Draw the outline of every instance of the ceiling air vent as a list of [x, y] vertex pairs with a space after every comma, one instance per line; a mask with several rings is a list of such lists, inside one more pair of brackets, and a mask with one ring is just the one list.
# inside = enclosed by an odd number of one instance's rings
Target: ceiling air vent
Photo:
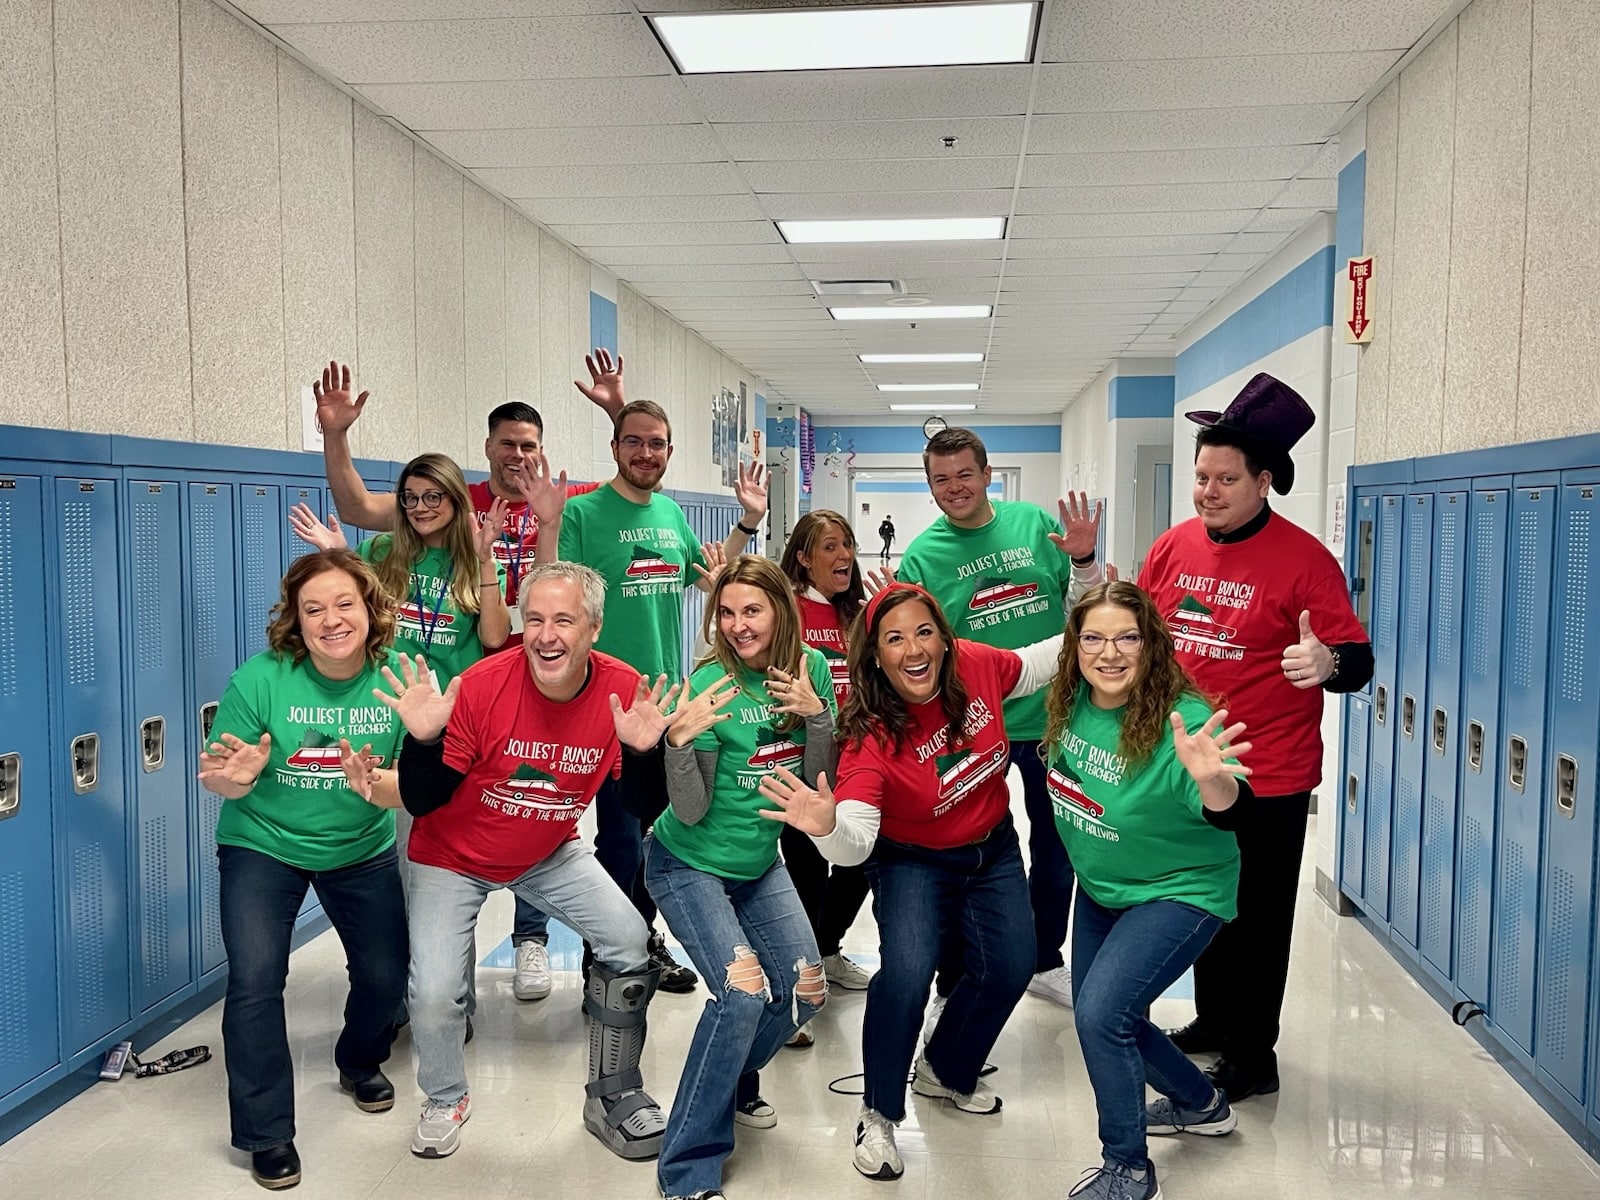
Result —
[[897, 280], [810, 280], [811, 285], [818, 296], [891, 296], [904, 294], [907, 290], [903, 281]]

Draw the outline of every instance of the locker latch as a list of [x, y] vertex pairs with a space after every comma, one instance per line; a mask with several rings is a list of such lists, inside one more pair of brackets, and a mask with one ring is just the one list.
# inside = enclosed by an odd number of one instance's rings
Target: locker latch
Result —
[[19, 752], [0, 755], [0, 821], [13, 816], [20, 810], [21, 793], [22, 760]]
[[1559, 815], [1567, 819], [1575, 818], [1578, 778], [1578, 761], [1570, 755], [1562, 754], [1557, 757], [1557, 773], [1556, 804]]
[[1407, 738], [1414, 737], [1415, 727], [1416, 705], [1414, 697], [1404, 694], [1402, 704], [1402, 733]]
[[146, 718], [140, 725], [140, 737], [142, 768], [145, 773], [152, 773], [158, 771], [164, 766], [165, 718], [160, 716]]
[[1448, 719], [1446, 712], [1442, 707], [1438, 707], [1433, 710], [1432, 721], [1432, 742], [1434, 753], [1443, 754], [1445, 749], [1447, 735]]
[[209, 742], [212, 728], [219, 708], [219, 701], [210, 701], [201, 705], [198, 713], [200, 733], [202, 742]]
[[1512, 735], [1508, 742], [1508, 782], [1517, 792], [1525, 791], [1527, 752], [1527, 742], [1520, 736]]
[[1357, 812], [1359, 788], [1358, 781], [1356, 774], [1350, 774], [1347, 779], [1347, 810], [1353, 814]]
[[1381, 725], [1386, 723], [1388, 704], [1388, 690], [1386, 686], [1381, 684], [1376, 687], [1374, 711], [1376, 722]]
[[1469, 769], [1474, 773], [1482, 774], [1483, 754], [1485, 730], [1483, 724], [1476, 720], [1469, 722], [1467, 742], [1467, 760]]
[[70, 747], [72, 775], [75, 794], [84, 794], [94, 790], [98, 786], [100, 754], [100, 739], [97, 733], [89, 733], [73, 738]]

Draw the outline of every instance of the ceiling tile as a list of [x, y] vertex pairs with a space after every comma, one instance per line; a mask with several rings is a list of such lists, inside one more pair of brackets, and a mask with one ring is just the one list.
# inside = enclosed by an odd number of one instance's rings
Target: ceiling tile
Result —
[[639, 225], [654, 222], [765, 222], [765, 215], [755, 197], [748, 195], [652, 195], [647, 192], [641, 195], [546, 198], [528, 198], [518, 195], [511, 196], [519, 206], [553, 228], [578, 223]]
[[760, 199], [767, 213], [774, 219], [849, 219], [919, 217], [1005, 216], [1009, 212], [1011, 196], [1010, 190], [971, 190], [944, 192], [815, 193], [763, 195]]
[[345, 22], [552, 16], [598, 13], [627, 13], [635, 10], [629, 0], [230, 0], [234, 6], [265, 26], [292, 22]]
[[1175, 150], [1214, 147], [1280, 146], [1294, 143], [1325, 141], [1347, 117], [1349, 104], [1332, 104], [1142, 112], [1114, 112], [1035, 116], [1029, 126], [1028, 152], [1052, 154], [1144, 150]]
[[[711, 130], [702, 124], [609, 127], [600, 135], [592, 128], [435, 130], [424, 134], [427, 141], [467, 168], [549, 167], [584, 168], [594, 172], [597, 163], [605, 162], [603, 178], [612, 186], [618, 171], [635, 164], [674, 163], [721, 163], [727, 156]], [[562, 185], [573, 190], [538, 194], [583, 194], [575, 189], [592, 189], [595, 176], [585, 174]], [[557, 173], [553, 171], [542, 174], [553, 178]]]
[[1283, 231], [1256, 233], [1238, 233], [1228, 244], [1226, 248], [1231, 253], [1257, 253], [1262, 255], [1275, 249], [1287, 239], [1288, 233]]
[[577, 171], [567, 168], [489, 168], [473, 172], [481, 181], [505, 195], [520, 200], [554, 197], [585, 198], [597, 195], [649, 198], [715, 194], [749, 196], [738, 170], [728, 163], [686, 163], [670, 164], [610, 166], [603, 171]]
[[1242, 229], [1255, 214], [1254, 208], [1215, 211], [1179, 211], [1099, 213], [1053, 216], [1018, 216], [1009, 225], [1013, 245], [1034, 238], [1082, 238], [1203, 234], [1232, 232]]
[[752, 189], [759, 193], [926, 191], [1011, 188], [1017, 171], [1016, 157], [966, 157], [954, 152], [946, 158], [837, 160], [814, 160], [799, 162], [751, 161], [740, 163], [743, 174]]
[[656, 76], [629, 80], [624, 89], [611, 79], [559, 80], [514, 80], [468, 83], [414, 83], [370, 84], [357, 89], [372, 105], [417, 131], [460, 129], [609, 127], [701, 122], [698, 110], [676, 76]]
[[1009, 257], [1016, 259], [1063, 259], [1078, 255], [1085, 257], [1137, 256], [1143, 255], [1164, 256], [1217, 253], [1230, 244], [1230, 235], [1226, 234], [1174, 236], [1018, 239], [1010, 242]]
[[697, 281], [640, 279], [636, 273], [623, 278], [642, 295], [684, 298], [699, 296], [754, 296], [814, 298], [808, 283], [796, 280], [741, 280]]
[[669, 286], [675, 283], [716, 285], [759, 281], [787, 286], [805, 278], [800, 268], [789, 262], [761, 263], [708, 263], [699, 260], [692, 265], [634, 264], [628, 267], [623, 278], [635, 285], [656, 282]]
[[1337, 207], [1337, 177], [1300, 179], [1288, 183], [1270, 202], [1274, 207], [1300, 207], [1332, 210]]
[[1333, 139], [1324, 145], [1320, 146], [1313, 157], [1299, 174], [1306, 178], [1336, 178], [1341, 165], [1342, 152], [1337, 139]]
[[833, 157], [841, 159], [914, 159], [937, 155], [943, 150], [941, 139], [947, 135], [958, 136], [961, 149], [975, 156], [1015, 156], [1021, 149], [1023, 117], [969, 119], [768, 123], [729, 123], [713, 127], [734, 160], [793, 161]]
[[1042, 65], [1033, 113], [1068, 113], [1166, 109], [1178, 110], [1355, 102], [1401, 56], [1399, 49], [1350, 53], [1295, 54]]
[[1292, 232], [1302, 228], [1305, 224], [1325, 211], [1319, 208], [1292, 208], [1270, 207], [1257, 214], [1245, 227], [1245, 232]]
[[1204, 253], [1193, 254], [1107, 255], [1103, 253], [1055, 259], [1010, 259], [1005, 266], [1007, 280], [1021, 276], [1071, 276], [1092, 275], [1109, 278], [1147, 274], [1200, 271], [1214, 264], [1216, 255]]
[[585, 224], [551, 225], [552, 230], [562, 238], [579, 247], [631, 246], [656, 244], [680, 247], [706, 245], [726, 247], [744, 244], [780, 243], [776, 229], [769, 221], [709, 222], [645, 222], [629, 224]]
[[1131, 299], [1149, 296], [1173, 297], [1196, 277], [1191, 273], [1168, 273], [1129, 277], [1071, 276], [1007, 276], [1001, 287], [1002, 298], [1009, 295], [1048, 298], [1052, 293], [1063, 292], [1114, 299]]
[[1025, 187], [1019, 191], [1016, 212], [1021, 215], [1217, 210], [1224, 209], [1257, 209], [1275, 200], [1284, 187], [1279, 181], [1263, 180], [1167, 185], [1138, 185], [1067, 187]]
[[1246, 180], [1288, 180], [1305, 168], [1319, 148], [1314, 144], [1272, 146], [1061, 154], [1044, 154], [1032, 146], [1023, 166], [1023, 187], [1110, 185], [1192, 184]]
[[1024, 65], [868, 70], [806, 71], [751, 74], [697, 75], [684, 80], [711, 122], [835, 120], [842, 113], [868, 113], [883, 120], [958, 117], [1019, 116], [1026, 111], [1031, 67]]

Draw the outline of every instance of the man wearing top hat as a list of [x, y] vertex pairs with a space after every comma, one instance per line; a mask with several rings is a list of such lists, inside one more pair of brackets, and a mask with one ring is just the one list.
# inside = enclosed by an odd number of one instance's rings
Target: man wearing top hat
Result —
[[1266, 373], [1251, 379], [1225, 412], [1197, 411], [1186, 415], [1198, 424], [1193, 495], [1197, 517], [1166, 531], [1153, 546], [1138, 580], [1168, 620], [1180, 660], [1193, 681], [1248, 728], [1252, 788], [1261, 800], [1260, 817], [1237, 831], [1241, 860], [1237, 919], [1223, 927], [1195, 965], [1196, 1020], [1172, 1036], [1185, 1053], [1221, 1053], [1208, 1075], [1232, 1100], [1279, 1090], [1275, 1049], [1290, 955], [1293, 915], [1311, 793], [1321, 778], [1323, 693], [1355, 691], [1372, 676], [1373, 658], [1367, 637], [1352, 608], [1342, 567], [1316, 537], [1271, 511], [1268, 489], [1287, 495], [1294, 482], [1293, 446], [1314, 425], [1314, 413], [1294, 390]]

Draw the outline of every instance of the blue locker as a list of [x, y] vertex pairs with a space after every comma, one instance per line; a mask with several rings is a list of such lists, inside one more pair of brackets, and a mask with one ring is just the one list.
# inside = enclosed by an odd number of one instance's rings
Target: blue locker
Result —
[[49, 665], [45, 562], [38, 549], [44, 542], [43, 491], [39, 477], [0, 474], [0, 700], [0, 909], [0, 1046], [0, 1098], [57, 1065], [63, 1056], [59, 1038], [56, 924], [56, 877], [53, 851], [52, 794], [54, 780], [46, 687]]
[[[238, 544], [234, 484], [195, 482], [188, 484], [185, 513], [185, 619], [191, 634], [190, 679], [184, 750], [188, 764], [196, 761], [230, 676], [242, 660], [238, 615], [242, 606], [237, 574]], [[198, 973], [202, 976], [220, 967], [225, 960], [220, 921], [220, 885], [216, 858], [215, 831], [223, 800], [191, 779], [194, 889], [193, 906]]]
[[[341, 527], [349, 547], [354, 550], [367, 538], [373, 535], [373, 531], [348, 523], [343, 523]], [[332, 488], [325, 488], [322, 514], [325, 522], [329, 522], [331, 518], [337, 515], [337, 506]], [[368, 480], [367, 485], [370, 492], [379, 493], [390, 490], [388, 484], [373, 484]]]
[[55, 833], [60, 886], [61, 1016], [64, 1058], [71, 1059], [130, 1019], [130, 1000], [127, 820], [118, 571], [118, 503], [113, 479], [56, 478], [50, 512], [55, 583], [51, 628], [58, 721], [52, 741], [54, 794], [59, 798]]
[[[285, 570], [292, 562], [305, 555], [313, 552], [314, 548], [297, 537], [292, 531], [288, 523], [288, 512], [297, 505], [304, 504], [325, 521], [329, 510], [324, 501], [324, 489], [319, 485], [304, 485], [286, 484], [283, 488], [283, 509], [280, 515], [280, 533], [284, 549], [283, 565]], [[352, 547], [358, 543], [353, 538], [350, 542]]]
[[1426, 703], [1418, 718], [1425, 734], [1427, 759], [1420, 862], [1420, 925], [1418, 946], [1425, 962], [1446, 982], [1452, 978], [1452, 943], [1457, 824], [1458, 765], [1460, 735], [1462, 617], [1468, 494], [1460, 490], [1439, 492], [1434, 508], [1433, 543], [1433, 581]]
[[1455, 983], [1459, 995], [1489, 1009], [1490, 993], [1491, 906], [1494, 872], [1497, 786], [1501, 771], [1501, 726], [1500, 693], [1506, 562], [1510, 508], [1507, 489], [1474, 492], [1469, 501], [1464, 600], [1465, 606], [1462, 704], [1459, 779], [1460, 836], [1456, 879]]
[[1369, 917], [1387, 923], [1390, 910], [1390, 876], [1395, 760], [1400, 705], [1397, 690], [1399, 631], [1404, 495], [1386, 494], [1376, 499], [1371, 642], [1374, 656], [1373, 709], [1369, 755], [1363, 901]]
[[1417, 946], [1422, 814], [1428, 736], [1425, 706], [1427, 685], [1432, 573], [1432, 536], [1436, 496], [1432, 492], [1406, 496], [1400, 620], [1399, 670], [1395, 689], [1399, 704], [1396, 740], [1390, 917], [1391, 931], [1409, 946]]
[[239, 486], [239, 541], [238, 578], [241, 591], [239, 606], [242, 638], [240, 662], [266, 649], [266, 633], [270, 612], [279, 597], [281, 579], [285, 569], [284, 549], [286, 532], [285, 510], [279, 485], [246, 483]]
[[1550, 699], [1543, 790], [1530, 794], [1544, 803], [1544, 842], [1538, 970], [1538, 1007], [1534, 1054], [1539, 1077], [1581, 1117], [1586, 1097], [1596, 831], [1595, 763], [1600, 738], [1600, 610], [1594, 603], [1595, 572], [1600, 562], [1594, 543], [1600, 511], [1600, 482], [1565, 483], [1560, 490], [1551, 596], [1553, 605]]
[[1491, 972], [1493, 995], [1490, 1018], [1518, 1050], [1533, 1052], [1535, 979], [1540, 891], [1541, 801], [1544, 791], [1546, 688], [1550, 626], [1550, 595], [1557, 489], [1553, 486], [1520, 486], [1513, 491], [1506, 573], [1505, 637], [1501, 652], [1502, 759], [1498, 790], [1499, 833], [1493, 902]]
[[1365, 696], [1349, 695], [1344, 700], [1344, 752], [1345, 780], [1339, 876], [1341, 890], [1354, 900], [1362, 896], [1367, 796], [1368, 745], [1371, 721], [1371, 703]]
[[193, 771], [184, 752], [186, 719], [182, 551], [182, 489], [178, 483], [129, 480], [126, 485], [127, 674], [131, 707], [127, 723], [130, 755], [127, 766], [135, 812], [135, 929], [134, 1012], [144, 1013], [194, 980], [190, 922], [191, 873], [188, 784]]

